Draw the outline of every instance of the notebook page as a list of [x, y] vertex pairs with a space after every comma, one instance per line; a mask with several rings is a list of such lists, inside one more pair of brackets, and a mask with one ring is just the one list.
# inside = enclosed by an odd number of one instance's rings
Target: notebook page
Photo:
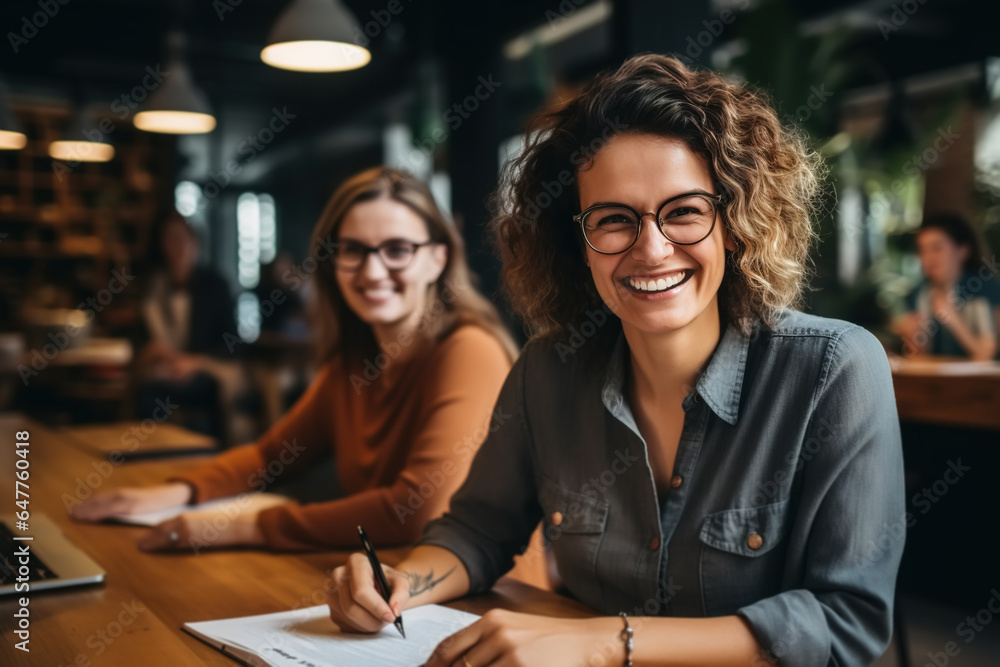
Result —
[[342, 633], [330, 619], [328, 606], [321, 606], [257, 616], [185, 624], [184, 628], [213, 642], [237, 648], [260, 657], [264, 663], [273, 667], [364, 667], [368, 665], [382, 667], [418, 667], [424, 664], [440, 641], [471, 624], [480, 617], [473, 614], [437, 605], [422, 606], [402, 613], [407, 639], [402, 638], [394, 626], [389, 625], [374, 635]]

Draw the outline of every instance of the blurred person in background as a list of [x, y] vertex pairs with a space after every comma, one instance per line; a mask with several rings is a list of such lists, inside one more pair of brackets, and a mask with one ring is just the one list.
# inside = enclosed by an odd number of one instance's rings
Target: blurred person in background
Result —
[[906, 312], [894, 322], [894, 331], [903, 338], [905, 353], [963, 357], [973, 360], [991, 360], [997, 353], [997, 333], [1000, 328], [1000, 288], [992, 274], [980, 275], [981, 245], [973, 228], [963, 217], [952, 214], [937, 214], [926, 217], [917, 233], [916, 244], [925, 280], [906, 297]]
[[[125, 488], [102, 494], [74, 508], [75, 517], [87, 520], [154, 510], [269, 488], [273, 482], [294, 479], [333, 451], [341, 498], [304, 505], [290, 503], [226, 518], [209, 546], [258, 545], [277, 550], [301, 550], [357, 546], [357, 524], [363, 525], [374, 542], [385, 545], [415, 542], [428, 520], [444, 512], [452, 494], [466, 476], [473, 454], [491, 427], [491, 409], [517, 351], [492, 304], [472, 287], [461, 235], [439, 209], [426, 185], [405, 172], [375, 167], [349, 178], [331, 197], [313, 233], [311, 248], [317, 294], [321, 368], [312, 384], [290, 411], [255, 443], [226, 452], [204, 466], [167, 483], [149, 488]], [[204, 534], [213, 536], [222, 512], [189, 512], [158, 525], [139, 541], [142, 549], [181, 549], [205, 546]]]
[[234, 302], [226, 282], [215, 270], [197, 263], [200, 245], [197, 233], [179, 213], [172, 211], [164, 220], [158, 232], [163, 267], [151, 277], [141, 304], [141, 315], [145, 342], [137, 356], [139, 418], [153, 417], [161, 403], [167, 401], [178, 405], [179, 421], [189, 428], [220, 438], [224, 438], [226, 414], [243, 382], [242, 368], [226, 345], [225, 336], [237, 334], [234, 312]]
[[[901, 442], [889, 363], [878, 339], [858, 325], [797, 312], [808, 269], [820, 160], [757, 93], [708, 71], [690, 71], [675, 58], [643, 54], [602, 75], [566, 104], [543, 111], [526, 130], [527, 147], [506, 169], [494, 227], [503, 262], [502, 279], [515, 309], [535, 331], [499, 395], [498, 410], [510, 416], [503, 428], [488, 436], [445, 516], [429, 524], [419, 545], [386, 574], [392, 593], [388, 603], [378, 594], [369, 562], [359, 553], [335, 571], [328, 599], [332, 620], [342, 628], [374, 633], [407, 608], [483, 592], [507, 571], [540, 519], [566, 589], [602, 616], [572, 620], [495, 610], [440, 643], [426, 666], [633, 664], [727, 667], [777, 663], [806, 667], [871, 664], [890, 642], [895, 582], [904, 540], [884, 526], [898, 524], [905, 511]], [[556, 182], [572, 186], [558, 197], [550, 189]]]
[[[304, 338], [308, 336], [308, 325], [305, 305], [306, 295], [306, 283], [296, 272], [298, 268], [291, 253], [286, 250], [280, 250], [272, 262], [261, 266], [260, 282], [254, 290], [262, 306], [261, 319], [261, 331], [280, 334], [297, 338]], [[273, 297], [276, 290], [281, 295], [279, 304]], [[267, 310], [262, 309], [265, 303]]]

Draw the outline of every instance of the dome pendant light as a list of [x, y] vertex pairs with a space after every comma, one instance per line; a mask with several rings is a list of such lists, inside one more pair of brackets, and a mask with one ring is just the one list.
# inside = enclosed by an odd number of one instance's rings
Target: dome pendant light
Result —
[[106, 162], [111, 160], [115, 154], [114, 147], [104, 139], [103, 134], [96, 126], [95, 119], [95, 114], [82, 107], [60, 139], [49, 144], [48, 151], [51, 158], [71, 162]]
[[216, 120], [203, 93], [194, 86], [189, 70], [181, 55], [183, 39], [178, 33], [169, 38], [169, 56], [166, 79], [151, 95], [142, 111], [136, 114], [133, 123], [138, 129], [151, 132], [171, 134], [200, 134], [212, 131], [216, 125]]
[[357, 43], [357, 36], [363, 34], [355, 18], [338, 0], [293, 0], [277, 19], [268, 38], [267, 45], [261, 52], [261, 59], [267, 64], [277, 68], [296, 71], [315, 72], [347, 71], [362, 67], [370, 61], [371, 55], [367, 49]]

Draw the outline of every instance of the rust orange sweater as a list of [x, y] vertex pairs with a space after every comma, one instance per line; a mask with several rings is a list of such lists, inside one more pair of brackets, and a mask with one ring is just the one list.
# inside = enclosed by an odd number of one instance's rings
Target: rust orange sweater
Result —
[[376, 544], [390, 545], [416, 541], [427, 521], [444, 513], [451, 496], [465, 478], [474, 455], [490, 428], [492, 409], [511, 364], [502, 346], [493, 336], [477, 326], [466, 325], [432, 347], [391, 369], [398, 373], [389, 387], [360, 373], [348, 374], [339, 357], [326, 364], [294, 407], [255, 443], [232, 449], [180, 478], [194, 486], [196, 502], [267, 488], [274, 479], [287, 480], [333, 450], [343, 498], [308, 505], [290, 504], [263, 510], [257, 518], [267, 545], [274, 550], [300, 550], [358, 546], [356, 526], [361, 523]]

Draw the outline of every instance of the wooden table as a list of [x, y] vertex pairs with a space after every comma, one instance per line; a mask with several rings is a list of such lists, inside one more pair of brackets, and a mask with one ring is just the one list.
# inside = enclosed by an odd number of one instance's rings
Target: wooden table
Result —
[[[21, 418], [0, 418], [0, 513], [14, 512], [14, 433], [25, 428], [30, 431], [30, 511], [47, 513], [72, 540], [107, 570], [106, 584], [30, 594], [30, 655], [14, 649], [12, 615], [18, 605], [12, 596], [0, 597], [0, 665], [132, 665], [155, 666], [217, 665], [231, 667], [235, 662], [180, 630], [182, 623], [275, 612], [324, 603], [324, 588], [331, 583], [326, 571], [346, 560], [348, 552], [277, 554], [247, 548], [191, 553], [147, 554], [138, 551], [134, 543], [146, 528], [117, 525], [75, 523], [67, 515], [66, 504], [76, 497], [116, 486], [152, 484], [204, 461], [197, 457], [159, 461], [130, 462], [108, 468], [107, 460], [65, 434]], [[478, 614], [495, 607], [555, 616], [582, 617], [593, 615], [585, 606], [505, 577], [489, 594], [456, 601], [450, 605]], [[407, 549], [382, 549], [379, 556], [390, 565], [399, 561]]]
[[959, 361], [943, 358], [920, 358], [906, 359], [893, 356], [890, 360], [899, 418], [903, 421], [1000, 430], [1000, 363]]
[[144, 420], [64, 427], [57, 429], [57, 437], [66, 437], [78, 443], [91, 454], [113, 459], [119, 457], [130, 459], [214, 453], [219, 450], [216, 438], [189, 430], [173, 423], [148, 418]]

